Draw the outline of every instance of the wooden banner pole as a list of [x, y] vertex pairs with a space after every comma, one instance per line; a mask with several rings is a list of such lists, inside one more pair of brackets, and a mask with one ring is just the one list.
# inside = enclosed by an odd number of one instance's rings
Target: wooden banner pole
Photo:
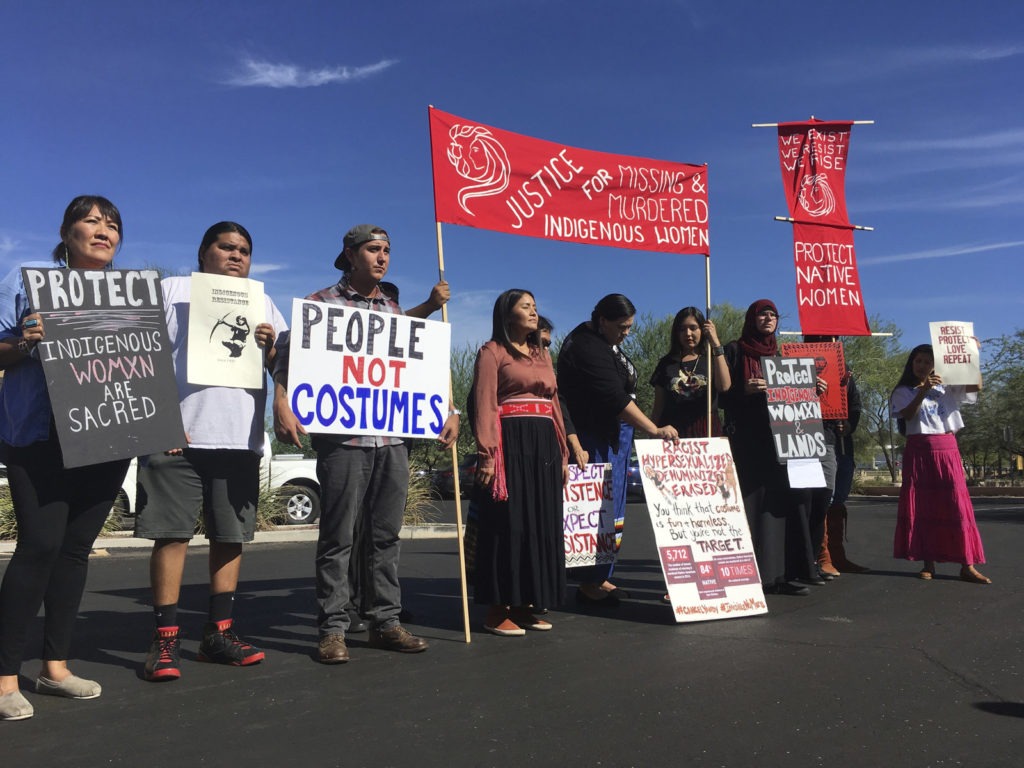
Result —
[[[708, 369], [707, 384], [707, 409], [706, 413], [707, 437], [712, 437], [712, 408], [714, 383], [713, 378], [713, 355], [710, 336], [704, 339], [705, 351]], [[705, 254], [705, 286], [706, 312], [705, 317], [710, 320], [711, 316], [710, 264], [710, 254]], [[672, 343], [676, 343], [673, 338]]]
[[[804, 221], [800, 222], [792, 217], [777, 216], [773, 217], [775, 221], [791, 223], [803, 223], [812, 224], [815, 222], [810, 222]], [[874, 231], [874, 227], [857, 225], [850, 225], [851, 229], [863, 231]]]
[[[751, 125], [752, 128], [777, 128], [781, 123], [756, 123]], [[850, 121], [854, 125], [875, 125], [875, 120], [856, 120]], [[848, 122], [846, 121], [833, 121], [836, 122]], [[823, 121], [827, 123], [831, 121]]]
[[[470, 644], [471, 640], [465, 554], [464, 545], [459, 468], [456, 440], [451, 446], [451, 453], [454, 489], [460, 584], [465, 643]], [[435, 222], [437, 246], [439, 275], [439, 280], [445, 280], [445, 268], [443, 251], [442, 226], [440, 222]], [[448, 322], [447, 303], [442, 308], [442, 321]], [[450, 399], [454, 390], [450, 374], [449, 382], [450, 386]], [[468, 426], [460, 422], [460, 431]]]

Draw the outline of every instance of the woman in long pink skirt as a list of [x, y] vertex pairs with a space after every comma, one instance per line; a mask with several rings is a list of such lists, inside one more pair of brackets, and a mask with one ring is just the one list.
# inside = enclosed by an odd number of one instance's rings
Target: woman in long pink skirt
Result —
[[959, 405], [976, 402], [981, 385], [945, 385], [935, 372], [932, 345], [920, 345], [911, 351], [900, 380], [891, 396], [891, 412], [898, 420], [901, 433], [907, 436], [903, 462], [903, 474], [894, 544], [894, 557], [924, 562], [918, 577], [928, 580], [934, 578], [936, 561], [961, 563], [960, 578], [970, 583], [990, 584], [991, 580], [977, 570], [974, 565], [984, 562], [984, 553], [966, 483], [962, 462], [955, 435], [964, 425]]

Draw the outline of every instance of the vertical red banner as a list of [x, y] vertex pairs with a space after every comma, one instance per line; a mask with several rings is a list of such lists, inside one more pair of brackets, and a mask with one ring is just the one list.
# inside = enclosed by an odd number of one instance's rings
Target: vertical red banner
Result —
[[790, 217], [800, 221], [839, 226], [849, 225], [845, 199], [845, 174], [852, 122], [811, 121], [802, 123], [780, 123], [778, 127], [778, 149], [783, 181]]
[[849, 228], [821, 226], [796, 222], [793, 226], [798, 312], [803, 333], [809, 335], [871, 335], [869, 327], [854, 253], [853, 230]]

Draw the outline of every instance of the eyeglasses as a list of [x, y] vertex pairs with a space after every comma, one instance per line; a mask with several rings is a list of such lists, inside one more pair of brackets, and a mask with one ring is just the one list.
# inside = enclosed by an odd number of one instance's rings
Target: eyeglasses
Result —
[[766, 309], [761, 311], [757, 313], [757, 317], [764, 318], [778, 318], [779, 314], [771, 310]]

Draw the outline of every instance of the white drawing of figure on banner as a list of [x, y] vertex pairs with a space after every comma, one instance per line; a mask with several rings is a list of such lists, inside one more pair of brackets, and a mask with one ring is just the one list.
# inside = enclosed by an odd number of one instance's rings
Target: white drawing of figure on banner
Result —
[[801, 207], [810, 215], [814, 217], [827, 216], [835, 210], [835, 198], [825, 173], [805, 176], [802, 180], [801, 189], [798, 200]]
[[447, 153], [449, 160], [460, 176], [474, 183], [462, 188], [458, 195], [459, 205], [468, 215], [476, 215], [466, 206], [469, 200], [476, 197], [485, 197], [501, 193], [508, 187], [510, 172], [510, 163], [505, 149], [489, 130], [479, 125], [460, 125], [452, 126], [449, 133], [452, 140]]
[[[228, 339], [220, 339], [220, 344], [227, 348], [231, 358], [237, 358], [241, 356], [251, 332], [250, 326], [247, 319], [244, 315], [236, 315], [234, 323], [230, 322], [225, 319], [233, 312], [229, 311], [215, 322], [210, 334], [210, 341], [213, 342], [215, 333], [222, 325], [230, 335]], [[220, 335], [224, 335], [223, 331]]]

